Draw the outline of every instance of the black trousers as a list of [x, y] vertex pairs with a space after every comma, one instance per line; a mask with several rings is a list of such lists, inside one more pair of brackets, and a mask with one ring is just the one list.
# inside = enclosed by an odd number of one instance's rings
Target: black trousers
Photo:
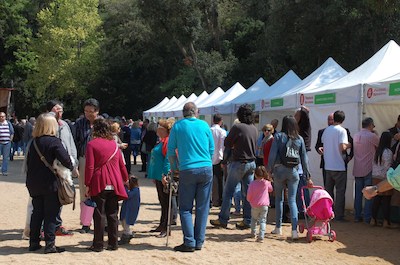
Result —
[[213, 206], [217, 207], [221, 206], [222, 202], [223, 184], [223, 171], [221, 167], [221, 163], [214, 165], [213, 166], [213, 179], [212, 190], [212, 194], [211, 198]]
[[32, 197], [33, 210], [31, 218], [30, 229], [30, 245], [38, 245], [40, 241], [40, 234], [42, 223], [43, 223], [44, 236], [46, 245], [54, 244], [55, 240], [56, 222], [56, 218], [60, 210], [61, 205], [60, 205], [57, 192], [53, 192], [46, 195], [36, 196]]
[[382, 207], [383, 214], [384, 220], [385, 220], [390, 224], [391, 204], [391, 196], [386, 196], [378, 195], [373, 198], [372, 213], [372, 218], [376, 220], [377, 220], [380, 207]]
[[131, 172], [131, 149], [129, 145], [128, 146], [127, 148], [122, 150], [126, 165], [126, 168], [129, 175]]
[[142, 164], [141, 171], [145, 171], [144, 172], [147, 170], [147, 154], [141, 152], [141, 155], [140, 153]]
[[161, 230], [165, 231], [167, 230], [168, 214], [171, 214], [171, 221], [175, 221], [176, 219], [177, 204], [176, 203], [176, 196], [172, 196], [171, 208], [171, 212], [170, 213], [168, 212], [169, 204], [169, 194], [165, 193], [163, 190], [163, 185], [161, 181], [157, 180], [156, 181], [156, 187], [159, 201], [161, 206], [161, 210], [160, 225]]
[[94, 221], [94, 232], [93, 247], [100, 249], [104, 247], [104, 235], [105, 223], [107, 219], [108, 245], [109, 246], [113, 247], [117, 246], [118, 236], [118, 197], [113, 190], [109, 191], [104, 190], [96, 196], [93, 196], [92, 199], [96, 202], [97, 206], [94, 211], [93, 217]]

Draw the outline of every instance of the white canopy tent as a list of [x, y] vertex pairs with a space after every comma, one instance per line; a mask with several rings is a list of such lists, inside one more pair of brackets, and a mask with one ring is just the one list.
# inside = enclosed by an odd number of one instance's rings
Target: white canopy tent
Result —
[[[164, 99], [155, 106], [143, 112], [143, 116], [146, 118], [150, 117], [153, 112], [161, 108], [169, 102], [171, 100], [167, 97], [164, 98]], [[175, 98], [176, 101], [176, 97], [173, 97], [170, 99]]]
[[211, 102], [220, 97], [226, 93], [219, 87], [217, 87], [207, 98], [196, 104], [199, 109], [202, 107], [206, 106]]
[[181, 108], [174, 108], [172, 117], [176, 117], [179, 118], [183, 117], [183, 113], [182, 111], [184, 104], [189, 103], [187, 102], [192, 102], [197, 105], [200, 102], [206, 99], [209, 95], [206, 91], [203, 91], [197, 98], [193, 100], [189, 97], [185, 103], [183, 104], [182, 104]]
[[188, 102], [193, 102], [197, 97], [193, 92], [189, 97], [184, 99], [184, 100], [179, 101], [179, 98], [178, 100], [174, 105], [169, 108], [164, 110], [162, 116], [163, 117], [175, 117], [174, 115], [174, 111], [178, 112], [179, 111], [181, 112], [184, 105], [185, 104]]
[[377, 82], [364, 85], [363, 94], [363, 112], [365, 117], [373, 117], [376, 128], [375, 128], [378, 133], [381, 133], [386, 130], [394, 126], [400, 113], [400, 67], [399, 70], [399, 74], [390, 77]]
[[171, 101], [167, 104], [155, 112], [154, 113], [154, 117], [160, 118], [161, 117], [165, 117], [165, 112], [172, 108], [176, 104], [180, 104], [185, 101], [186, 101], [186, 97], [183, 95], [181, 95], [178, 99], [171, 103]]
[[261, 76], [257, 81], [244, 92], [232, 100], [227, 102], [224, 104], [220, 104], [216, 106], [218, 113], [223, 114], [229, 114], [236, 113], [236, 112], [240, 105], [244, 104], [245, 103], [251, 103], [264, 96], [269, 92], [270, 88], [269, 86]]
[[[366, 83], [374, 83], [377, 81], [382, 80], [400, 72], [400, 68], [398, 63], [400, 59], [400, 48], [394, 41], [390, 41], [373, 56], [357, 68], [341, 78], [324, 86], [302, 90], [302, 93], [298, 94], [298, 102], [302, 104], [307, 105], [310, 109], [310, 118], [312, 130], [312, 148], [315, 144], [317, 139], [317, 133], [319, 129], [326, 127], [326, 120], [328, 115], [337, 110], [344, 110], [346, 117], [343, 126], [349, 129], [352, 135], [359, 131], [362, 118], [363, 118], [363, 89]], [[348, 179], [346, 195], [346, 208], [352, 208], [354, 194], [353, 187], [354, 178], [352, 174], [353, 162], [351, 161], [348, 166]], [[318, 176], [322, 174], [320, 169], [318, 163], [312, 163], [311, 168], [311, 175]], [[309, 154], [310, 161], [317, 161], [319, 156], [314, 149]], [[316, 184], [322, 184], [322, 177], [317, 177]]]

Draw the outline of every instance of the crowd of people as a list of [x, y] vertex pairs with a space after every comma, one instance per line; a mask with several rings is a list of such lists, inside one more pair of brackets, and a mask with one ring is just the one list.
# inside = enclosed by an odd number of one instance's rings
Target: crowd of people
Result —
[[[79, 197], [81, 212], [81, 233], [89, 233], [92, 224], [82, 220], [90, 207], [86, 207], [88, 200], [93, 207], [90, 215], [93, 219], [94, 238], [89, 250], [99, 252], [105, 250], [117, 250], [119, 245], [128, 244], [133, 237], [131, 226], [135, 224], [140, 207], [140, 192], [138, 179], [132, 175], [131, 164], [137, 165], [137, 156], [141, 156], [142, 165], [140, 171], [145, 173], [145, 177], [153, 180], [161, 208], [159, 225], [150, 231], [159, 233], [156, 237], [165, 238], [170, 234], [169, 225], [175, 224], [179, 214], [183, 235], [183, 244], [174, 247], [174, 251], [191, 252], [201, 250], [205, 241], [206, 229], [210, 207], [221, 207], [217, 219], [209, 221], [213, 227], [227, 228], [231, 214], [241, 214], [243, 219], [235, 225], [237, 229], [250, 229], [250, 235], [259, 242], [263, 242], [266, 231], [268, 208], [275, 207], [276, 215], [275, 226], [271, 233], [278, 236], [282, 235], [282, 222], [291, 222], [291, 239], [298, 239], [298, 221], [305, 216], [303, 202], [308, 205], [310, 194], [301, 197], [302, 186], [313, 187], [307, 154], [311, 149], [311, 128], [308, 108], [303, 106], [294, 113], [283, 118], [281, 131], [276, 130], [279, 122], [275, 119], [263, 126], [260, 134], [255, 125], [253, 110], [249, 104], [242, 104], [237, 111], [237, 120], [229, 131], [224, 128], [222, 116], [215, 113], [211, 128], [206, 122], [199, 119], [197, 106], [191, 101], [183, 106], [183, 119], [177, 121], [173, 118], [168, 119], [136, 121], [99, 114], [100, 106], [96, 99], [90, 98], [83, 103], [83, 115], [73, 123], [64, 121], [62, 117], [64, 105], [58, 100], [50, 100], [46, 105], [46, 112], [28, 121], [7, 120], [5, 113], [0, 112], [0, 152], [2, 156], [1, 173], [7, 175], [8, 163], [15, 154], [25, 156], [26, 185], [31, 198], [27, 208], [27, 224], [22, 238], [29, 239], [29, 251], [35, 251], [41, 248], [40, 241], [45, 240], [44, 253], [58, 253], [66, 250], [55, 245], [56, 235], [73, 235], [63, 225], [61, 216], [62, 208], [57, 195], [58, 186], [57, 177], [47, 164], [52, 165], [56, 159], [78, 179]], [[350, 221], [345, 217], [345, 197], [348, 174], [347, 165], [350, 160], [354, 161], [353, 174], [355, 181], [354, 222], [365, 222], [375, 226], [393, 227], [390, 210], [392, 205], [399, 206], [400, 169], [396, 169], [399, 163], [400, 115], [394, 127], [379, 135], [374, 130], [374, 121], [369, 116], [362, 121], [362, 129], [351, 137], [349, 130], [341, 126], [345, 119], [345, 112], [338, 110], [328, 116], [328, 126], [318, 132], [315, 149], [321, 156], [321, 165], [324, 187], [334, 201], [334, 220], [340, 222]], [[172, 177], [179, 179], [178, 192], [172, 193], [168, 188]], [[123, 230], [118, 242], [118, 227], [120, 221]], [[232, 200], [234, 198], [235, 212], [231, 213]], [[108, 235], [107, 247], [104, 241], [105, 230]], [[123, 203], [120, 212], [118, 203], [121, 199]], [[382, 223], [379, 214], [381, 210], [383, 214]], [[195, 220], [191, 219], [195, 209]]]

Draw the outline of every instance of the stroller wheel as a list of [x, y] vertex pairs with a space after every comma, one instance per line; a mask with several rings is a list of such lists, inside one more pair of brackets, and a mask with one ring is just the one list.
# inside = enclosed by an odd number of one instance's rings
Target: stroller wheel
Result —
[[303, 225], [302, 223], [298, 225], [299, 232], [302, 233], [303, 233], [305, 228], [304, 223]]
[[308, 231], [307, 234], [307, 242], [310, 243], [313, 241], [313, 236], [311, 231]]
[[336, 232], [333, 230], [332, 229], [329, 236], [329, 240], [332, 242], [334, 242], [336, 239]]

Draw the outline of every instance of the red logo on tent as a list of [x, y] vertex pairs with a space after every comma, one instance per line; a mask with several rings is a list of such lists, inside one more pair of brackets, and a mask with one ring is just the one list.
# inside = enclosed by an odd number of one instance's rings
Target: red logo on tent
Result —
[[373, 88], [369, 88], [367, 91], [367, 97], [370, 98], [373, 96]]
[[305, 98], [304, 94], [300, 94], [300, 105], [303, 105], [305, 100]]

